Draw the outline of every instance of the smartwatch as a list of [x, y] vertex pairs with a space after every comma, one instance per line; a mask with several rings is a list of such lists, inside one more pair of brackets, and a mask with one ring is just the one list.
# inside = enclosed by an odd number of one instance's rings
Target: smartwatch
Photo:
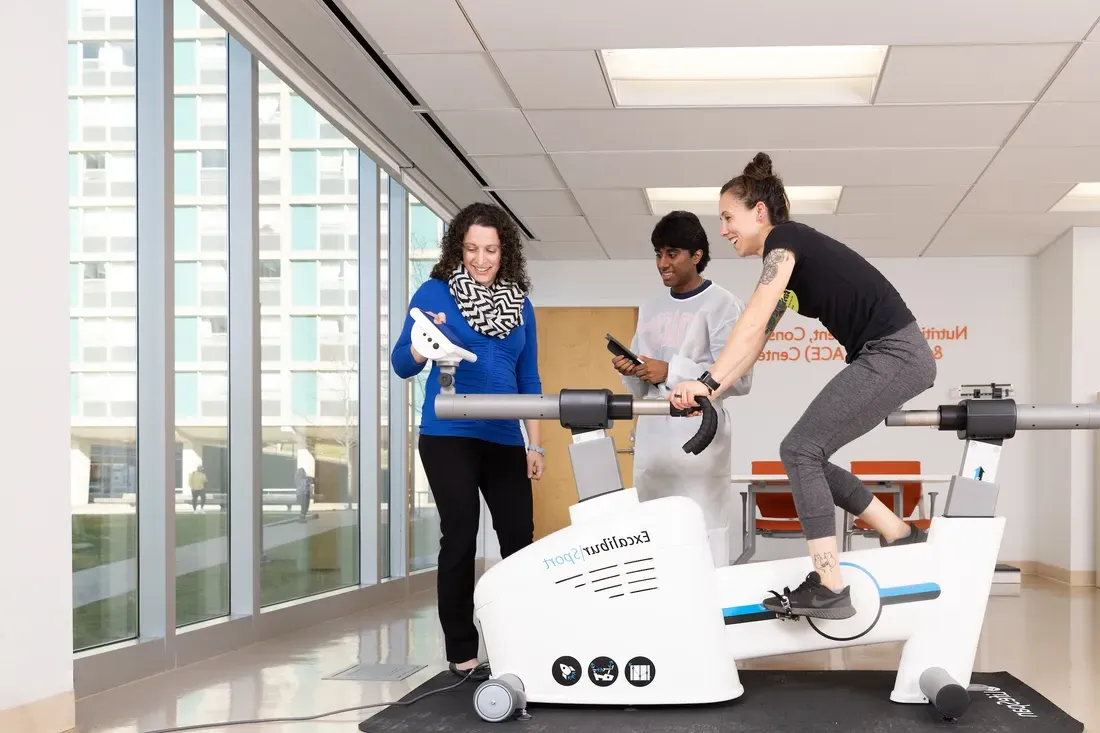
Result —
[[705, 371], [697, 380], [704, 384], [709, 389], [711, 394], [713, 394], [720, 388], [720, 384], [712, 377], [709, 371]]

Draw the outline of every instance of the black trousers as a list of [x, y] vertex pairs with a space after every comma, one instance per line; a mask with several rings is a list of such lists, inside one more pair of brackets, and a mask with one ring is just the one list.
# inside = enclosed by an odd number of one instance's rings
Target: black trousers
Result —
[[503, 558], [533, 542], [533, 508], [531, 480], [527, 476], [526, 447], [504, 445], [467, 437], [420, 435], [418, 449], [440, 519], [441, 534], [437, 576], [438, 613], [444, 636], [447, 661], [459, 663], [475, 658], [478, 652], [479, 638], [473, 619], [473, 602], [476, 544], [480, 515], [479, 487], [490, 511]]

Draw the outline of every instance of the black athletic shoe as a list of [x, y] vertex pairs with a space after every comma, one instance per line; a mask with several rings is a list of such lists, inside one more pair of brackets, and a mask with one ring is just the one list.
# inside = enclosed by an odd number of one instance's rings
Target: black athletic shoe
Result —
[[921, 529], [910, 523], [910, 531], [908, 535], [892, 542], [888, 542], [880, 535], [879, 539], [880, 547], [891, 547], [926, 542], [928, 536], [926, 531]]
[[785, 587], [783, 594], [770, 591], [775, 597], [766, 599], [763, 604], [766, 609], [785, 616], [804, 616], [825, 619], [848, 619], [856, 613], [850, 597], [850, 587], [846, 587], [838, 593], [821, 584], [820, 576], [815, 570], [807, 576], [805, 581], [792, 591], [789, 587]]
[[449, 671], [453, 674], [461, 678], [476, 681], [483, 681], [491, 678], [491, 671], [488, 663], [484, 662], [473, 668], [468, 670], [459, 669], [454, 662], [449, 662]]

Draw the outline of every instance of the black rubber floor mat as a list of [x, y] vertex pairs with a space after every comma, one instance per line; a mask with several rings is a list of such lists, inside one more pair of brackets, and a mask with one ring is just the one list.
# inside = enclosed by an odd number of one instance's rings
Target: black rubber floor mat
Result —
[[[976, 673], [971, 682], [995, 689], [971, 692], [971, 707], [955, 722], [944, 721], [931, 705], [896, 704], [889, 700], [896, 671], [787, 671], [739, 670], [739, 675], [746, 692], [739, 700], [717, 705], [617, 708], [532, 705], [527, 709], [531, 719], [491, 723], [484, 722], [473, 709], [473, 693], [478, 683], [469, 680], [456, 688], [426, 697], [409, 706], [392, 706], [363, 721], [358, 728], [365, 733], [509, 733], [676, 733], [769, 733], [778, 731], [804, 733], [900, 733], [924, 731], [984, 731], [1004, 733], [1081, 733], [1085, 726], [1008, 672]], [[403, 701], [452, 685], [457, 679], [446, 671], [416, 688]]]

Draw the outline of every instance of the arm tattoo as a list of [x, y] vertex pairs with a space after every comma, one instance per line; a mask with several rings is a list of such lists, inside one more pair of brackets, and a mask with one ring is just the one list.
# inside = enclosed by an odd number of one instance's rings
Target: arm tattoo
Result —
[[786, 298], [780, 298], [775, 309], [770, 317], [766, 327], [766, 333], [769, 334], [773, 333], [783, 315], [787, 309]]
[[778, 265], [786, 260], [789, 255], [789, 250], [777, 249], [767, 255], [764, 261], [763, 268], [759, 283], [765, 285], [771, 283], [777, 275]]
[[813, 562], [815, 570], [824, 570], [837, 567], [838, 562], [833, 552], [826, 552], [825, 553], [815, 554], [813, 557]]

